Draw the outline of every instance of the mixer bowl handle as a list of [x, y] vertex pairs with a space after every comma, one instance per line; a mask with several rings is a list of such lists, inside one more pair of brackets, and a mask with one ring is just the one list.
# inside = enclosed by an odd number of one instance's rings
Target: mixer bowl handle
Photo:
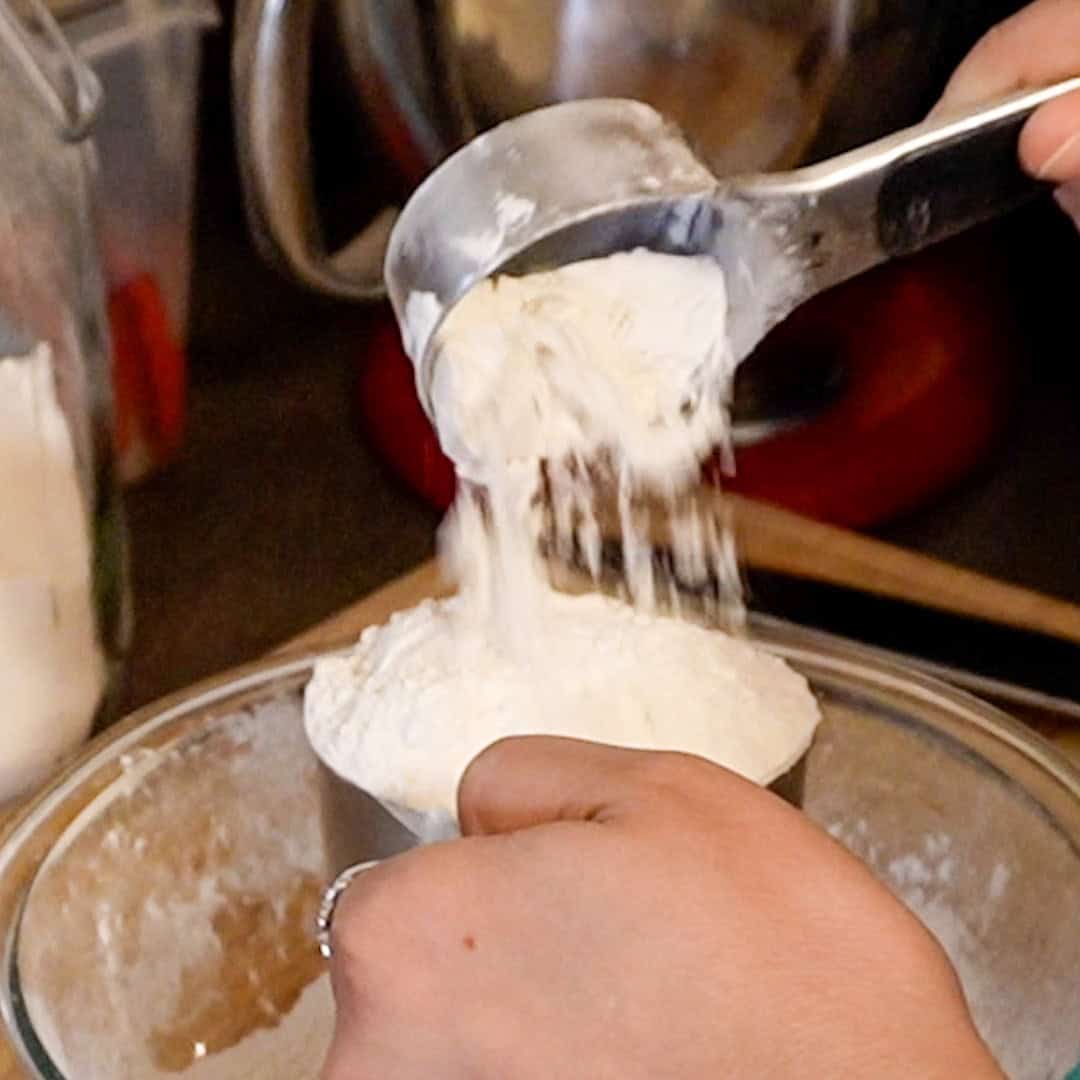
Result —
[[387, 207], [350, 243], [332, 255], [326, 250], [315, 204], [308, 122], [312, 26], [317, 0], [247, 0], [238, 7], [233, 52], [233, 97], [238, 156], [249, 224], [259, 250], [264, 257], [311, 289], [341, 298], [370, 299], [384, 295], [382, 262], [396, 211]]

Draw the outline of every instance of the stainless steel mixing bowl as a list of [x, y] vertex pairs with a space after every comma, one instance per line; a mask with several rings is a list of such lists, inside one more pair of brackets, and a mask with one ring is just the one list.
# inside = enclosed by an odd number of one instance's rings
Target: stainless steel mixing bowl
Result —
[[[180, 1076], [297, 1080], [317, 1076], [333, 1012], [313, 929], [315, 908], [330, 867], [320, 828], [317, 763], [302, 734], [301, 693], [312, 669], [310, 660], [274, 660], [233, 673], [142, 711], [95, 742], [13, 825], [0, 848], [0, 1018], [31, 1078], [92, 1080]], [[788, 626], [758, 627], [759, 639], [806, 673], [826, 716], [807, 760], [804, 801], [807, 812], [855, 851], [936, 933], [956, 964], [980, 1027], [1012, 1078], [1060, 1080], [1080, 1058], [1080, 933], [1080, 774], [1048, 745], [1003, 715], [962, 693], [898, 668], [868, 661], [859, 650]], [[374, 841], [367, 856], [388, 855]]]
[[[334, 0], [335, 25], [350, 87], [390, 152], [412, 174], [432, 167], [483, 128], [544, 105], [596, 96], [634, 98], [654, 106], [686, 131], [716, 174], [783, 168], [866, 142], [918, 120], [966, 45], [1010, 4], [999, 0], [686, 0]], [[247, 0], [240, 7], [234, 45], [234, 88], [238, 146], [253, 231], [267, 254], [312, 288], [353, 298], [382, 294], [381, 258], [392, 213], [384, 215], [332, 256], [324, 244], [312, 192], [308, 121], [308, 78], [316, 0]], [[338, 140], [359, 137], [341, 106], [334, 121]]]

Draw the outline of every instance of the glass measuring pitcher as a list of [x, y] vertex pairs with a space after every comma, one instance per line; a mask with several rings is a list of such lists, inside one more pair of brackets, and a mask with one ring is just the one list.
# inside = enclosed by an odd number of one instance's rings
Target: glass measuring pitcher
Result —
[[0, 743], [0, 806], [40, 781], [87, 736], [108, 699], [127, 627], [124, 545], [119, 507], [111, 470], [109, 342], [94, 216], [94, 159], [87, 136], [101, 96], [96, 79], [71, 52], [47, 10], [36, 1], [15, 8], [0, 0], [0, 321], [0, 699], [4, 704]]

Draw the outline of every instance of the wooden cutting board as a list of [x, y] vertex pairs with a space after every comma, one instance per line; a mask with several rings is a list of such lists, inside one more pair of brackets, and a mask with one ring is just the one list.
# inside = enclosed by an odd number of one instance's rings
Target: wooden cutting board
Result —
[[[784, 572], [923, 604], [943, 611], [990, 619], [1080, 642], [1080, 607], [968, 571], [855, 533], [821, 524], [764, 504], [739, 499], [735, 506], [736, 524], [744, 557], [750, 566]], [[365, 627], [384, 622], [392, 613], [448, 591], [435, 562], [427, 562], [283, 645], [278, 652], [296, 654], [336, 646], [356, 638]], [[0, 1035], [0, 1080], [26, 1080], [9, 1045]], [[1080, 762], [1080, 731], [1072, 730], [1054, 737], [1058, 745]], [[5, 815], [0, 812], [0, 828]]]
[[[995, 621], [1080, 643], [1080, 606], [1011, 584], [844, 529], [827, 525], [770, 505], [741, 498], [730, 498], [742, 558], [753, 568], [776, 571], [908, 601], [950, 613]], [[447, 590], [434, 563], [430, 561], [286, 643], [283, 650], [300, 651], [335, 645], [357, 636], [364, 627], [384, 621], [391, 613]]]

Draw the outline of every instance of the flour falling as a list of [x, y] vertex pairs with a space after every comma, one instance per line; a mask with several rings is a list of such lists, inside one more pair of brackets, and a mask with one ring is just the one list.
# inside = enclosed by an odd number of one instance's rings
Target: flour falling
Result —
[[[716, 447], [728, 449], [728, 403], [735, 364], [726, 336], [726, 302], [723, 273], [714, 259], [635, 252], [578, 263], [521, 278], [503, 277], [482, 282], [450, 311], [436, 338], [431, 395], [440, 442], [454, 462], [464, 489], [444, 532], [444, 552], [456, 580], [474, 590], [511, 643], [532, 635], [537, 598], [547, 586], [547, 563], [541, 557], [541, 541], [548, 537], [560, 561], [578, 558], [595, 578], [600, 577], [604, 535], [617, 540], [625, 592], [638, 610], [655, 611], [660, 600], [654, 571], [654, 545], [642, 499], [647, 496], [671, 527], [669, 539], [676, 568], [697, 579], [717, 582], [726, 622], [737, 625], [743, 612], [732, 544], [724, 543], [714, 515], [681, 497], [695, 485], [702, 460]], [[614, 505], [604, 528], [598, 518], [605, 493]]]

